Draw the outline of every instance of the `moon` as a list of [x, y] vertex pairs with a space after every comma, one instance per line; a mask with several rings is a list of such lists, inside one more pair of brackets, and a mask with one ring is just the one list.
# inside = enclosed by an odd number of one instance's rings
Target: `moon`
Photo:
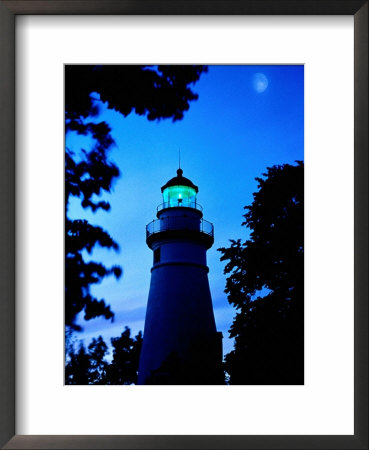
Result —
[[268, 78], [262, 73], [255, 73], [253, 77], [253, 86], [254, 88], [257, 93], [261, 93], [265, 91], [267, 89], [268, 85]]

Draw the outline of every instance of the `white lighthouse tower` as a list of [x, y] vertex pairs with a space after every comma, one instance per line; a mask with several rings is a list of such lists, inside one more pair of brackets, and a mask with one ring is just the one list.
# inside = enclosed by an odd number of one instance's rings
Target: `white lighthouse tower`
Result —
[[177, 176], [168, 181], [161, 189], [163, 196], [163, 203], [157, 207], [157, 219], [149, 223], [146, 228], [146, 243], [153, 251], [153, 266], [151, 270], [151, 281], [145, 320], [144, 334], [139, 367], [138, 384], [224, 384], [224, 378], [221, 366], [222, 356], [222, 334], [216, 331], [213, 309], [208, 279], [208, 269], [206, 261], [206, 251], [214, 244], [214, 225], [203, 219], [202, 208], [197, 202], [198, 187], [182, 175], [184, 171], [177, 169]]

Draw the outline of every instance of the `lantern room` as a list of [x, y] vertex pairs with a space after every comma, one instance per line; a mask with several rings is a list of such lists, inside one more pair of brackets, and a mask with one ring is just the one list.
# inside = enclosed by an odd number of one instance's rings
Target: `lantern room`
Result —
[[189, 179], [183, 176], [183, 171], [179, 168], [177, 171], [177, 176], [168, 181], [161, 189], [163, 196], [163, 208], [180, 207], [187, 207], [191, 208], [198, 209], [196, 198], [198, 191], [198, 187], [192, 183]]

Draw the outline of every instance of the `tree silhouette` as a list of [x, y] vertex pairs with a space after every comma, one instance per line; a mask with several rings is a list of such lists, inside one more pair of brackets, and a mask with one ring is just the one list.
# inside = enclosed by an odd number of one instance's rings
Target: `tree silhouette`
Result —
[[303, 313], [304, 299], [304, 254], [303, 250], [304, 234], [304, 169], [302, 161], [295, 165], [286, 164], [269, 168], [262, 178], [255, 178], [258, 182], [258, 190], [251, 205], [246, 207], [245, 221], [242, 225], [247, 226], [251, 231], [249, 239], [244, 242], [240, 240], [231, 240], [231, 247], [218, 249], [223, 253], [221, 260], [227, 260], [225, 271], [228, 276], [225, 291], [228, 295], [228, 300], [237, 310], [229, 335], [235, 338], [234, 350], [226, 356], [226, 369], [230, 376], [230, 384], [304, 384], [304, 317]]
[[142, 344], [142, 333], [140, 332], [132, 339], [130, 335], [130, 330], [127, 326], [120, 337], [112, 338], [111, 341], [113, 348], [113, 358], [111, 364], [107, 367], [106, 384], [118, 385], [125, 384], [136, 384], [137, 380], [140, 353]]
[[189, 103], [197, 99], [198, 95], [192, 91], [190, 85], [198, 81], [202, 73], [207, 71], [207, 66], [183, 65], [165, 65], [153, 66], [131, 65], [65, 65], [65, 98], [66, 116], [69, 126], [76, 128], [82, 126], [81, 117], [85, 118], [97, 114], [96, 105], [90, 93], [99, 93], [101, 102], [106, 102], [109, 109], [117, 111], [126, 117], [133, 111], [137, 114], [146, 116], [150, 120], [157, 120], [170, 117], [174, 121], [182, 119], [184, 112], [189, 109]]
[[67, 356], [65, 372], [65, 384], [70, 385], [85, 385], [90, 384], [91, 379], [90, 376], [90, 357], [87, 352], [82, 342], [80, 342], [79, 347], [77, 352], [74, 352], [71, 347], [67, 352]]
[[98, 299], [91, 294], [90, 285], [101, 282], [108, 274], [120, 278], [121, 268], [115, 266], [107, 268], [101, 263], [92, 261], [86, 262], [83, 256], [84, 251], [91, 253], [96, 245], [118, 251], [118, 245], [106, 231], [83, 220], [73, 220], [68, 217], [68, 208], [72, 197], [79, 198], [83, 208], [90, 208], [94, 212], [100, 209], [107, 211], [111, 208], [109, 202], [98, 199], [104, 192], [110, 193], [113, 181], [121, 174], [118, 167], [109, 160], [109, 151], [114, 143], [109, 125], [103, 121], [98, 122], [99, 109], [97, 99], [109, 108], [119, 112], [125, 117], [132, 112], [145, 116], [150, 120], [170, 118], [174, 121], [182, 119], [184, 111], [189, 110], [189, 103], [199, 97], [191, 89], [190, 85], [196, 82], [202, 73], [208, 70], [203, 66], [149, 66], [121, 65], [117, 66], [67, 65], [65, 69], [65, 133], [76, 133], [90, 138], [92, 144], [88, 150], [66, 148], [65, 167], [65, 253], [65, 321], [68, 328], [79, 331], [80, 327], [76, 323], [76, 315], [83, 311], [85, 321], [102, 315], [107, 319], [113, 319], [114, 314], [104, 299]]
[[66, 366], [65, 374], [66, 384], [71, 385], [85, 385], [89, 384], [112, 385], [135, 384], [137, 381], [139, 358], [142, 342], [142, 334], [140, 331], [134, 339], [130, 335], [130, 331], [127, 326], [120, 337], [111, 339], [113, 350], [113, 358], [110, 364], [106, 359], [108, 348], [102, 337], [93, 338], [86, 351], [82, 341], [79, 342], [78, 348], [75, 352], [71, 340], [68, 346]]
[[105, 384], [106, 370], [108, 364], [104, 359], [107, 352], [108, 348], [100, 335], [97, 339], [93, 338], [86, 351], [82, 341], [80, 341], [78, 351], [74, 352], [73, 347], [69, 347], [69, 350], [67, 354], [67, 359], [65, 375], [66, 379], [66, 384], [78, 385], [97, 384]]
[[88, 347], [88, 351], [90, 366], [89, 372], [90, 376], [89, 380], [89, 384], [105, 384], [106, 374], [108, 363], [103, 359], [108, 351], [108, 347], [101, 336], [96, 339], [94, 337]]

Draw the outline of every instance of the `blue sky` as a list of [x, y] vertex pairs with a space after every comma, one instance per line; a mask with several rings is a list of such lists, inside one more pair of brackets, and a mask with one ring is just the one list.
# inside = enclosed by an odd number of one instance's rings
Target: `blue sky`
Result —
[[[209, 280], [212, 296], [217, 329], [223, 332], [224, 353], [229, 353], [233, 345], [228, 334], [235, 310], [229, 305], [224, 291], [226, 278], [217, 248], [229, 245], [229, 239], [246, 238], [249, 230], [242, 226], [244, 207], [252, 202], [252, 194], [258, 188], [255, 178], [265, 172], [266, 167], [304, 159], [304, 70], [302, 65], [266, 66], [244, 66], [211, 66], [192, 89], [199, 94], [199, 99], [191, 104], [183, 120], [173, 123], [170, 119], [151, 123], [145, 118], [131, 114], [127, 118], [102, 106], [97, 120], [107, 122], [111, 127], [115, 145], [111, 152], [111, 157], [121, 170], [121, 176], [114, 184], [113, 192], [105, 198], [111, 203], [111, 212], [83, 210], [77, 200], [72, 201], [69, 212], [70, 218], [84, 218], [108, 231], [120, 246], [120, 253], [97, 248], [89, 258], [111, 265], [117, 264], [123, 267], [123, 276], [118, 281], [110, 277], [92, 288], [94, 295], [105, 299], [115, 313], [114, 323], [101, 318], [85, 322], [81, 314], [77, 319], [84, 331], [75, 335], [88, 344], [92, 338], [102, 335], [106, 343], [110, 345], [110, 338], [120, 335], [125, 326], [129, 326], [134, 334], [143, 329], [150, 279], [152, 253], [145, 243], [145, 225], [155, 218], [156, 208], [162, 201], [160, 187], [175, 175], [178, 167], [178, 149], [181, 149], [181, 165], [184, 176], [190, 178], [199, 188], [197, 200], [203, 207], [204, 218], [214, 224], [215, 240], [213, 247], [208, 251]], [[76, 151], [79, 147], [87, 148], [90, 143], [87, 138], [68, 135], [65, 144]]]

